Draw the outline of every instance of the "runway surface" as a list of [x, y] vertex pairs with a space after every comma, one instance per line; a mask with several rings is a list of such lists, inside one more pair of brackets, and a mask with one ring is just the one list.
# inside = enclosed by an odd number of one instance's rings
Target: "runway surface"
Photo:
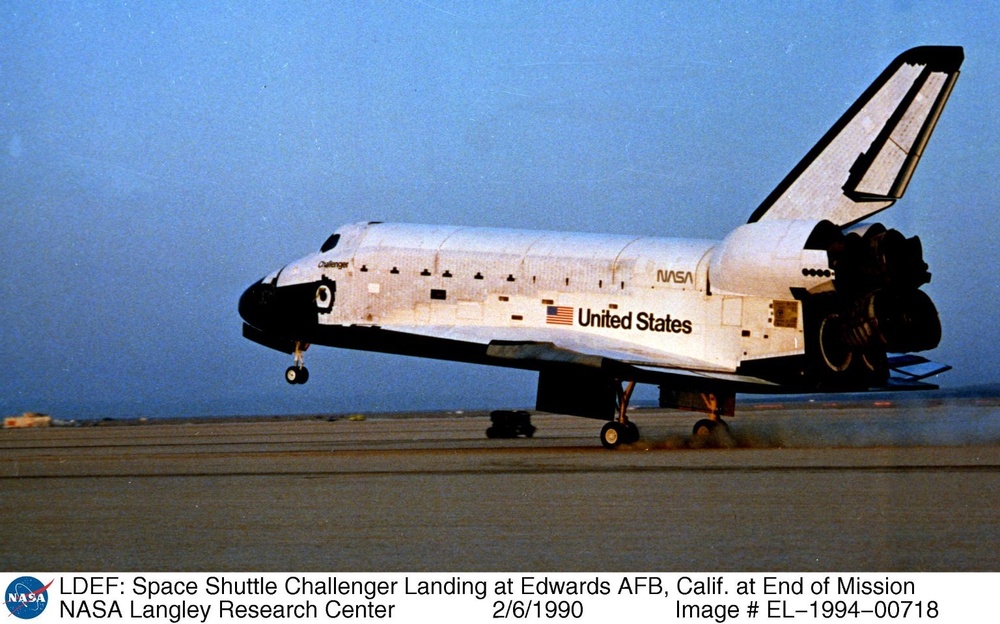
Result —
[[731, 449], [698, 449], [689, 435], [695, 414], [642, 410], [632, 413], [644, 436], [638, 444], [608, 452], [599, 446], [600, 421], [536, 414], [534, 439], [487, 440], [485, 413], [401, 418], [274, 420], [74, 427], [0, 431], [0, 568], [7, 570], [534, 571], [855, 571], [1000, 570], [1000, 407], [996, 401], [955, 401], [846, 408], [806, 404], [743, 409], [731, 422], [736, 441]]

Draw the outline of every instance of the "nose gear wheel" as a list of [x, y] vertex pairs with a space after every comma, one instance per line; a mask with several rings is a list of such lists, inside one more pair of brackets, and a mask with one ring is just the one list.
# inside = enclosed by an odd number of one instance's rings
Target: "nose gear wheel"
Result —
[[304, 365], [304, 360], [303, 353], [310, 345], [301, 343], [297, 341], [295, 345], [294, 357], [295, 363], [285, 371], [285, 380], [292, 385], [298, 385], [305, 384], [309, 378], [309, 371]]

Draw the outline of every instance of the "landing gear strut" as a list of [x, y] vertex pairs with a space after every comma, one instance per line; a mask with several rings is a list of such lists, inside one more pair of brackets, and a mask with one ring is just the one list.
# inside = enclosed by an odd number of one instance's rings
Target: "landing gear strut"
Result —
[[309, 345], [296, 341], [294, 355], [294, 365], [285, 370], [285, 378], [288, 383], [294, 385], [303, 384], [307, 382], [309, 377], [308, 369], [304, 365], [303, 353], [307, 349]]
[[640, 434], [637, 426], [628, 419], [626, 411], [635, 386], [635, 381], [629, 381], [624, 388], [616, 387], [617, 395], [617, 413], [614, 419], [607, 423], [602, 429], [600, 438], [603, 446], [608, 449], [613, 449], [622, 444], [631, 444], [639, 440]]

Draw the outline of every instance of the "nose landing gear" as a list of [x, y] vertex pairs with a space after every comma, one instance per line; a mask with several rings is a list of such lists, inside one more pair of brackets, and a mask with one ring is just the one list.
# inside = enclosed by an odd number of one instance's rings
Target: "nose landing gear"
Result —
[[294, 365], [285, 370], [285, 380], [292, 385], [297, 385], [306, 383], [309, 378], [309, 371], [304, 365], [304, 359], [303, 355], [304, 351], [308, 349], [309, 344], [296, 341], [294, 355]]

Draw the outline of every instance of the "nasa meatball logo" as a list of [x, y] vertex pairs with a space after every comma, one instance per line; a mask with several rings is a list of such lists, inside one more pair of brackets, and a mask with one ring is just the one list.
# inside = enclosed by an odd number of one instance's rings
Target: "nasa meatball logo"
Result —
[[11, 615], [21, 619], [32, 619], [40, 615], [45, 609], [48, 603], [48, 595], [47, 590], [53, 583], [44, 584], [36, 578], [28, 576], [24, 576], [15, 579], [8, 585], [5, 595], [5, 604]]

